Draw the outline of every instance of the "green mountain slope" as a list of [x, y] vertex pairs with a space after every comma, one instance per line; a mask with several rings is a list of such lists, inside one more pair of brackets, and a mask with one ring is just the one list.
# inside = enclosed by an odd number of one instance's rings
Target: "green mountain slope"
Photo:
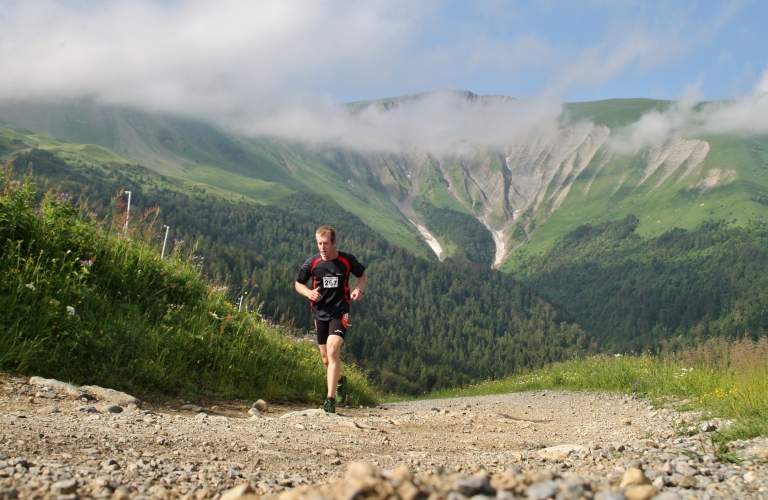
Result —
[[[614, 149], [611, 142], [621, 128], [638, 120], [646, 111], [668, 109], [670, 102], [645, 99], [615, 99], [565, 105], [560, 128], [501, 148], [481, 147], [462, 155], [438, 155], [414, 148], [398, 153], [359, 152], [330, 147], [318, 148], [273, 139], [245, 137], [199, 121], [102, 106], [88, 100], [51, 103], [0, 103], [0, 121], [70, 141], [95, 144], [165, 174], [188, 180], [203, 188], [235, 198], [279, 205], [292, 193], [305, 189], [334, 200], [391, 242], [421, 255], [495, 265], [512, 273], [520, 255], [541, 254], [581, 224], [623, 219], [629, 213], [641, 219], [637, 233], [653, 237], [676, 227], [694, 229], [706, 218], [723, 218], [738, 227], [768, 215], [768, 206], [757, 201], [768, 192], [768, 137], [747, 138], [734, 136], [678, 137], [628, 153]], [[370, 105], [388, 113], [429, 97], [427, 93], [348, 105], [353, 114]], [[456, 98], [487, 107], [511, 98], [456, 92]], [[66, 144], [40, 144], [75, 162]]]
[[[347, 210], [358, 215], [390, 241], [425, 256], [433, 255], [414, 226], [407, 220], [370, 175], [341, 160], [342, 152], [330, 151], [319, 154], [303, 146], [264, 139], [257, 140], [233, 134], [213, 125], [190, 119], [146, 113], [124, 108], [100, 106], [88, 99], [76, 101], [0, 103], [0, 123], [32, 130], [69, 142], [97, 145], [162, 173], [191, 181], [199, 185], [262, 203], [278, 203], [281, 198], [300, 189], [307, 189], [332, 198]], [[38, 145], [62, 153], [69, 161], [78, 161], [74, 150], [69, 156], [68, 145], [63, 143]]]
[[636, 231], [640, 221], [631, 214], [622, 220], [581, 226], [561, 240], [541, 257], [520, 260], [516, 277], [541, 293], [595, 335], [602, 347], [620, 352], [638, 352], [693, 341], [701, 341], [711, 336], [735, 338], [748, 334], [755, 338], [764, 335], [768, 326], [768, 229], [766, 222], [750, 223], [747, 228], [735, 227], [725, 221], [707, 221], [695, 230], [674, 229], [656, 237], [641, 237]]

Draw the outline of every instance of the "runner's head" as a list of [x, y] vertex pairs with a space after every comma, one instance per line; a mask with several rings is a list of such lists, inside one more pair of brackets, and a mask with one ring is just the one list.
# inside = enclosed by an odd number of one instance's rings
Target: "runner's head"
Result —
[[338, 256], [335, 248], [336, 238], [335, 230], [329, 226], [321, 226], [316, 232], [316, 239], [319, 251], [323, 260], [333, 260]]
[[330, 239], [331, 243], [335, 245], [336, 241], [336, 233], [334, 229], [330, 226], [320, 226], [316, 231], [316, 236], [321, 236], [330, 235]]

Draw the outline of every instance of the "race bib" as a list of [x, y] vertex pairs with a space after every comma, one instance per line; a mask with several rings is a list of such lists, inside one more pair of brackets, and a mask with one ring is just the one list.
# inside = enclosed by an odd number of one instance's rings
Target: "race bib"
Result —
[[327, 277], [323, 277], [323, 288], [337, 288], [339, 285], [339, 278], [334, 276], [325, 276]]

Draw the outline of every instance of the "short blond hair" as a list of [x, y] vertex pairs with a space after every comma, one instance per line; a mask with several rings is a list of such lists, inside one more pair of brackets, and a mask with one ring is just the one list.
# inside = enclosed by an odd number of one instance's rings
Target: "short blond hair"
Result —
[[320, 226], [316, 231], [316, 235], [319, 236], [330, 235], [332, 244], [336, 242], [336, 233], [334, 229], [330, 226]]

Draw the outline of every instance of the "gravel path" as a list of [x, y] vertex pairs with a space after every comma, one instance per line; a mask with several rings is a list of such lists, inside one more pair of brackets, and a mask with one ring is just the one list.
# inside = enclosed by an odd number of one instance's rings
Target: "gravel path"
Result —
[[[196, 405], [180, 401], [171, 406], [137, 401], [124, 394], [94, 389], [83, 390], [52, 382], [4, 376], [0, 388], [0, 498], [249, 498], [248, 490], [260, 495], [284, 494], [282, 498], [353, 498], [349, 491], [358, 491], [358, 498], [449, 498], [456, 500], [472, 497], [586, 499], [606, 500], [658, 498], [768, 498], [768, 440], [761, 438], [733, 443], [728, 452], [742, 459], [740, 465], [720, 463], [695, 415], [680, 413], [671, 408], [653, 408], [644, 400], [603, 393], [551, 391], [398, 403], [375, 408], [341, 408], [335, 417], [299, 406], [273, 404], [261, 415], [250, 415], [251, 402], [230, 401]], [[728, 424], [714, 421], [709, 428]]]

